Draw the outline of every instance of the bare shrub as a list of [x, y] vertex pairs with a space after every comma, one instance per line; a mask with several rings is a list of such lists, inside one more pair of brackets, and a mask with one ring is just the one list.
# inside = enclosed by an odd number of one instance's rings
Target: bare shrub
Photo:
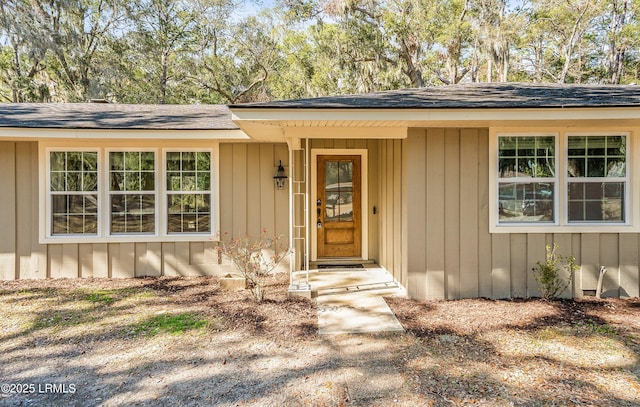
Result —
[[250, 236], [226, 239], [221, 238], [218, 248], [223, 254], [230, 259], [247, 282], [247, 286], [251, 291], [254, 298], [257, 302], [262, 302], [265, 297], [265, 285], [266, 279], [275, 269], [280, 262], [289, 254], [289, 250], [277, 245], [282, 236], [269, 236], [266, 229], [262, 229], [260, 237], [256, 238]]

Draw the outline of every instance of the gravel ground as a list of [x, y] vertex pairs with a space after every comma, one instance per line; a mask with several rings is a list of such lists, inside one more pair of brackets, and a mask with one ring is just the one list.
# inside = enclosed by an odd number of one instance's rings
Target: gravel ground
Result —
[[640, 406], [640, 302], [636, 300], [595, 300], [546, 302], [538, 300], [514, 301], [465, 300], [421, 302], [401, 299], [386, 299], [408, 332], [391, 334], [317, 335], [317, 309], [313, 301], [286, 299], [287, 275], [278, 275], [269, 283], [266, 302], [256, 305], [247, 292], [220, 292], [216, 278], [155, 278], [116, 280], [59, 280], [0, 282], [0, 381], [3, 385], [0, 405], [17, 406], [215, 405], [220, 406], [415, 406], [419, 405], [528, 406], [596, 405], [601, 406]]

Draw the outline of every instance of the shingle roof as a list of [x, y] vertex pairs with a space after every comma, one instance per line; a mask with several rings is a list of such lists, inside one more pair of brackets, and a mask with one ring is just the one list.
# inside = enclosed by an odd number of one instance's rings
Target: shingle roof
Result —
[[620, 107], [631, 106], [640, 107], [640, 86], [602, 85], [573, 85], [514, 83], [475, 83], [413, 89], [396, 90], [354, 95], [335, 96], [231, 105], [232, 109], [243, 108], [322, 109], [396, 109], [507, 108], [564, 108], [587, 107]]
[[89, 129], [135, 129], [158, 130], [234, 130], [239, 128], [231, 121], [231, 114], [227, 106], [221, 105], [135, 105], [100, 103], [20, 103], [18, 104], [0, 104], [0, 127], [42, 128]]

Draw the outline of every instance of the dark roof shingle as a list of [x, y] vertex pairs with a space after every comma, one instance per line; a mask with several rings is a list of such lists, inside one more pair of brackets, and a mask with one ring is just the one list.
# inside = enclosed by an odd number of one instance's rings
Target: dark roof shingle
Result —
[[242, 108], [322, 109], [438, 109], [507, 108], [562, 108], [585, 107], [611, 107], [640, 106], [640, 86], [602, 85], [570, 85], [519, 83], [474, 83], [422, 88], [385, 91], [365, 94], [336, 96], [231, 105], [231, 109]]
[[152, 130], [235, 130], [239, 128], [231, 119], [231, 114], [227, 106], [223, 105], [145, 105], [94, 103], [20, 103], [16, 104], [0, 104], [0, 127], [40, 128], [89, 129], [129, 129]]

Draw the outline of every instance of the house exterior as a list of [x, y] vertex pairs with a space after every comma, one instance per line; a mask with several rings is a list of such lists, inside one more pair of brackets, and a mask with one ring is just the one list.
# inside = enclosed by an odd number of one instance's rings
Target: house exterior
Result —
[[[304, 272], [319, 262], [374, 261], [386, 269], [417, 299], [498, 298], [539, 296], [532, 269], [545, 255], [545, 245], [556, 243], [561, 254], [574, 256], [581, 267], [564, 295], [578, 297], [595, 293], [601, 266], [605, 267], [603, 295], [636, 298], [640, 293], [640, 158], [640, 88], [628, 86], [509, 84], [472, 84], [344, 96], [223, 106], [131, 106], [100, 104], [60, 105], [0, 105], [0, 207], [7, 216], [0, 217], [0, 228], [8, 238], [0, 240], [0, 278], [97, 277], [222, 274], [230, 269], [214, 250], [219, 233], [258, 235], [263, 228], [288, 237], [291, 250], [292, 289], [306, 289]], [[281, 162], [286, 171], [288, 187], [278, 191], [273, 178]]]

